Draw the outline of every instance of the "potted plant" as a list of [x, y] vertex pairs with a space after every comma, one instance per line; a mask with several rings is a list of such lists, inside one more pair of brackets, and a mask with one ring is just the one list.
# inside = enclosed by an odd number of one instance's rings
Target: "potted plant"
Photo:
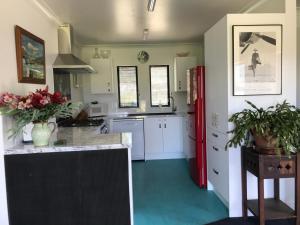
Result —
[[53, 117], [66, 117], [70, 116], [73, 109], [74, 109], [74, 105], [69, 102], [68, 103], [66, 98], [62, 96], [60, 92], [55, 92], [52, 94], [48, 92], [48, 86], [43, 90], [39, 89], [34, 92], [32, 92], [25, 96], [20, 96], [10, 93], [5, 93], [0, 96], [0, 113], [4, 115], [9, 115], [15, 117], [15, 126], [10, 130], [11, 134], [10, 137], [14, 137], [19, 134], [23, 127], [29, 123], [33, 122], [34, 126], [32, 130], [32, 139], [35, 146], [43, 146], [48, 145], [51, 134], [55, 128], [55, 126], [52, 131], [50, 130], [48, 120]]
[[[228, 121], [234, 123], [234, 129], [228, 132], [233, 135], [226, 145], [226, 148], [233, 146], [236, 147], [243, 144], [247, 146], [253, 144], [256, 150], [264, 154], [276, 154], [284, 153], [288, 155], [300, 147], [300, 110], [294, 106], [285, 101], [283, 103], [272, 106], [265, 109], [256, 107], [252, 102], [246, 101], [250, 108], [233, 114]], [[250, 137], [253, 136], [253, 143], [250, 143]]]

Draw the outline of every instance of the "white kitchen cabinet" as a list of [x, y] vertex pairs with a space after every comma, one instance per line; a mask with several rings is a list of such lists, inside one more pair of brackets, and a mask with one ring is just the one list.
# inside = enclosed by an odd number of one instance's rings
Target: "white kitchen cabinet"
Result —
[[189, 57], [175, 57], [174, 66], [174, 91], [177, 92], [186, 92], [187, 90], [187, 70], [196, 66], [196, 57], [191, 56]]
[[111, 94], [114, 92], [113, 87], [113, 79], [112, 64], [111, 59], [96, 58], [95, 60], [94, 58], [90, 60], [91, 67], [92, 66], [96, 71], [96, 73], [90, 75], [91, 80], [90, 78], [91, 92], [93, 94]]
[[163, 141], [162, 118], [150, 117], [152, 118], [145, 118], [144, 120], [144, 124], [145, 144], [145, 154], [147, 160], [147, 155], [151, 155], [162, 154], [163, 152]]
[[164, 148], [164, 152], [169, 153], [182, 153], [183, 151], [183, 129], [182, 122], [183, 118], [181, 117], [167, 117], [163, 119], [163, 136]]
[[127, 132], [131, 132], [132, 134], [132, 139], [131, 158], [133, 160], [144, 160], [145, 158], [144, 136], [144, 124], [143, 119], [113, 119], [111, 123], [111, 132], [116, 133]]
[[183, 117], [179, 117], [173, 116], [175, 117], [151, 117], [145, 118], [144, 122], [145, 138], [145, 160], [158, 159], [184, 158], [183, 147], [183, 132], [182, 123]]

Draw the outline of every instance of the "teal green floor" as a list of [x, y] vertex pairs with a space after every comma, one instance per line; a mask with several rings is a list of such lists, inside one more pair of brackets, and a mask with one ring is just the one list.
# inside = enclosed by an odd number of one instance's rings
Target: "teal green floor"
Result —
[[228, 213], [226, 208], [213, 192], [198, 188], [190, 178], [186, 161], [182, 159], [178, 160], [158, 160], [143, 162], [133, 162], [133, 185], [134, 207], [134, 225], [201, 225], [227, 217]]

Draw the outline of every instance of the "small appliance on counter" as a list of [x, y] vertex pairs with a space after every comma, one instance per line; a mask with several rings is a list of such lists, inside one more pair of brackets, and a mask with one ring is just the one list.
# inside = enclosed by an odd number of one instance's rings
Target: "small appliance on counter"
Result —
[[103, 116], [107, 115], [108, 111], [108, 104], [106, 103], [100, 103], [97, 101], [93, 101], [88, 104], [88, 110], [87, 108], [88, 114], [88, 116], [91, 117], [96, 117]]

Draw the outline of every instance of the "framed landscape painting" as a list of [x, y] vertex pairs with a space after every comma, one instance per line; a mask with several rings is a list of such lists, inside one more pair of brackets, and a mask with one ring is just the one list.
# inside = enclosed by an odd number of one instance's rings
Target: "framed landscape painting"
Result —
[[233, 96], [258, 95], [280, 95], [282, 92], [282, 25], [234, 25], [233, 28]]
[[16, 49], [17, 65], [18, 79], [19, 83], [45, 84], [46, 82], [45, 56], [45, 46], [44, 41], [31, 33], [18, 26], [15, 26], [15, 35]]

